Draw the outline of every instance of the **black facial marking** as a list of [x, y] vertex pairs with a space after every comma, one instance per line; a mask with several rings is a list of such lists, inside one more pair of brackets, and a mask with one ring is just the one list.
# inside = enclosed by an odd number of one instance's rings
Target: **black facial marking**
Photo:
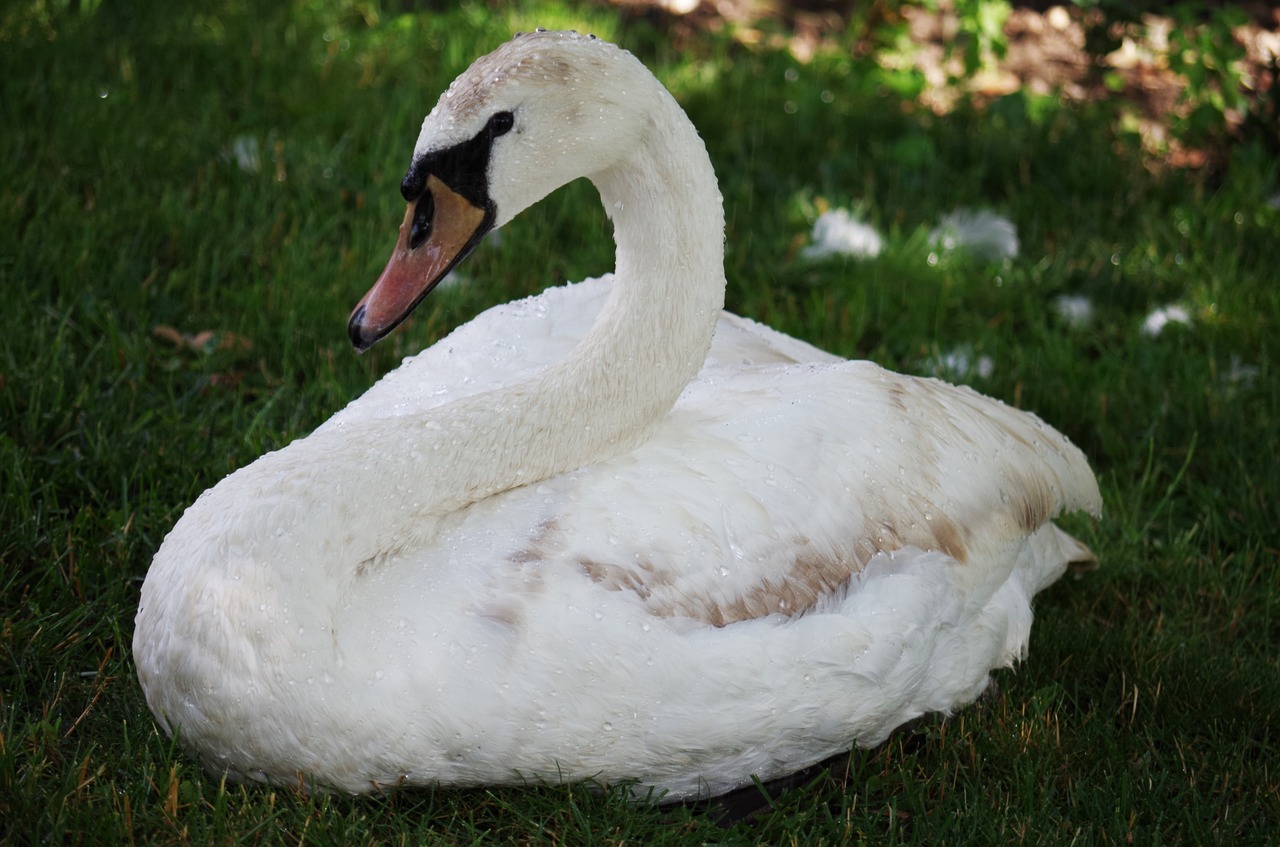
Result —
[[[514, 125], [515, 119], [512, 111], [502, 111], [494, 114], [482, 130], [471, 139], [449, 148], [415, 158], [401, 184], [401, 194], [411, 204], [423, 194], [428, 174], [433, 174], [453, 190], [478, 207], [487, 208], [489, 204], [488, 187], [488, 166], [493, 140], [509, 132]], [[429, 222], [430, 209], [425, 216]], [[419, 216], [415, 212], [415, 224]]]

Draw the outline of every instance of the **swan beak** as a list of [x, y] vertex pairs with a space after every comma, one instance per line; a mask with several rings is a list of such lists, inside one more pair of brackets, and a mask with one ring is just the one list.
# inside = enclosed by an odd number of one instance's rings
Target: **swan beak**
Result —
[[357, 351], [363, 352], [389, 333], [404, 320], [441, 279], [475, 247], [492, 226], [493, 215], [491, 210], [477, 206], [433, 175], [428, 176], [422, 195], [408, 205], [395, 247], [380, 277], [353, 310], [348, 325], [348, 334]]

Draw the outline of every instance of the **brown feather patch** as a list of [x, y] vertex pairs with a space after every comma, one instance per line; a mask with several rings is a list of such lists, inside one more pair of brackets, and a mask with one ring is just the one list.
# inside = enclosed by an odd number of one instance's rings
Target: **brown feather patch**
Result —
[[675, 574], [644, 559], [623, 565], [579, 557], [576, 567], [591, 581], [608, 590], [633, 592], [651, 613], [661, 618], [686, 617], [719, 627], [772, 614], [795, 616], [811, 610], [821, 599], [844, 586], [876, 554], [911, 547], [940, 551], [963, 563], [968, 558], [967, 532], [946, 515], [928, 513], [932, 518], [903, 524], [887, 519], [879, 524], [875, 533], [867, 533], [846, 549], [828, 553], [816, 550], [808, 538], [794, 538], [794, 555], [788, 568], [749, 587], [737, 595], [728, 598], [679, 591]]

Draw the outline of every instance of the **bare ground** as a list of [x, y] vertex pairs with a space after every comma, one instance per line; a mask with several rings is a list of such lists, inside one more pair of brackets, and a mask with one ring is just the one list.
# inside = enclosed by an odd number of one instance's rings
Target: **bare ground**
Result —
[[1280, 119], [1275, 88], [1280, 62], [1280, 10], [1267, 3], [1236, 3], [1245, 21], [1230, 30], [1239, 58], [1230, 69], [1243, 94], [1244, 107], [1223, 109], [1223, 137], [1193, 142], [1177, 133], [1177, 123], [1190, 109], [1185, 79], [1170, 66], [1170, 34], [1181, 24], [1167, 15], [1145, 14], [1133, 22], [1107, 22], [1098, 11], [1063, 5], [1018, 4], [1003, 23], [1004, 54], [987, 53], [975, 73], [966, 73], [963, 52], [954, 48], [962, 37], [957, 15], [945, 7], [937, 11], [891, 3], [860, 4], [871, 27], [903, 25], [909, 34], [909, 49], [888, 49], [847, 37], [856, 4], [847, 0], [603, 0], [633, 15], [647, 17], [678, 42], [703, 31], [728, 31], [738, 42], [788, 49], [799, 61], [808, 62], [821, 50], [870, 51], [884, 67], [915, 67], [927, 81], [919, 102], [942, 114], [965, 96], [981, 100], [1020, 90], [1077, 101], [1117, 101], [1126, 124], [1137, 131], [1153, 160], [1177, 167], [1200, 167], [1219, 157], [1246, 127], [1273, 150], [1280, 153]]

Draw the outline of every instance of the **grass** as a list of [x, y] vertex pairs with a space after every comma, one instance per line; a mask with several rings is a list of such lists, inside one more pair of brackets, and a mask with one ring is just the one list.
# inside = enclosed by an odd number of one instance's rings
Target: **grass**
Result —
[[[676, 48], [662, 32], [598, 6], [531, 4], [519, 12], [481, 4], [404, 12], [372, 2], [265, 4], [226, 0], [209, 4], [29, 2], [0, 10], [0, 291], [0, 546], [3, 625], [0, 646], [0, 842], [16, 844], [787, 843], [1269, 843], [1280, 822], [1280, 666], [1280, 520], [1280, 390], [1273, 345], [1280, 306], [1276, 164], [1246, 145], [1213, 173], [1152, 168], [1105, 103], [1070, 108], [1021, 94], [938, 117], [899, 99], [871, 62], [828, 50], [803, 66], [779, 49], [739, 47], [725, 34], [698, 37]], [[128, 650], [140, 582], [163, 536], [194, 497], [231, 470], [306, 433], [410, 353], [491, 304], [609, 269], [612, 242], [589, 185], [572, 185], [520, 219], [467, 263], [467, 284], [432, 296], [403, 332], [359, 358], [348, 348], [344, 319], [381, 267], [401, 212], [397, 188], [423, 113], [471, 59], [535, 24], [586, 28], [631, 47], [668, 83], [706, 137], [727, 198], [729, 307], [834, 351], [925, 374], [956, 349], [992, 359], [990, 375], [951, 374], [1055, 423], [1091, 456], [1107, 499], [1105, 520], [1069, 522], [1102, 558], [1100, 570], [1064, 580], [1040, 597], [1030, 660], [998, 676], [1000, 697], [946, 721], [929, 720], [854, 758], [848, 769], [788, 795], [758, 823], [722, 830], [694, 810], [640, 807], [578, 787], [418, 792], [364, 799], [225, 785], [203, 774], [156, 729], [135, 680]], [[941, 214], [958, 207], [994, 207], [1018, 225], [1019, 257], [997, 265], [935, 250], [927, 234]], [[875, 260], [806, 262], [796, 255], [820, 209], [856, 205], [885, 236], [886, 250]], [[1150, 337], [1140, 327], [1152, 308], [1181, 303], [1192, 320]], [[1093, 320], [1073, 327], [1052, 306], [1060, 294], [1090, 297]]]

